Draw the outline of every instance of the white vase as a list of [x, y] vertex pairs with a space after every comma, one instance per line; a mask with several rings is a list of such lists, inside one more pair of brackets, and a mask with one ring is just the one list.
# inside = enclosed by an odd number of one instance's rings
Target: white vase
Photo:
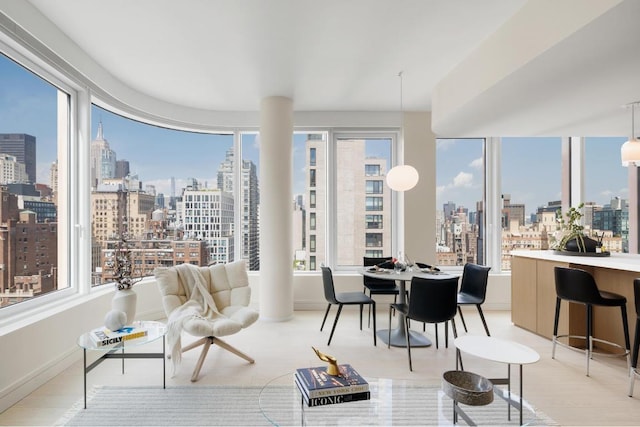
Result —
[[112, 300], [112, 309], [124, 312], [127, 317], [126, 324], [131, 324], [134, 320], [136, 312], [137, 295], [133, 289], [125, 289], [123, 290], [116, 290], [116, 291]]

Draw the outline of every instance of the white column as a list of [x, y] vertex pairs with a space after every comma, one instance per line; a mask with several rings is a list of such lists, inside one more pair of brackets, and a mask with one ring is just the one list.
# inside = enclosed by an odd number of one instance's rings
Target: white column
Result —
[[292, 99], [274, 96], [263, 99], [261, 103], [260, 122], [260, 286], [259, 294], [261, 320], [279, 321], [290, 320], [293, 316], [293, 258], [292, 235], [292, 154], [293, 116]]

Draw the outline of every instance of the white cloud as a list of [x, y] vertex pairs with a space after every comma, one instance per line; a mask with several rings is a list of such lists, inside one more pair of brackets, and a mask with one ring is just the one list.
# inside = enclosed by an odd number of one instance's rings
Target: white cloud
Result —
[[483, 166], [483, 161], [482, 157], [480, 157], [478, 158], [473, 160], [469, 165], [471, 167], [480, 170], [482, 170]]
[[456, 177], [454, 177], [452, 185], [454, 187], [463, 187], [468, 188], [473, 186], [473, 175], [469, 173], [464, 172], [460, 172]]

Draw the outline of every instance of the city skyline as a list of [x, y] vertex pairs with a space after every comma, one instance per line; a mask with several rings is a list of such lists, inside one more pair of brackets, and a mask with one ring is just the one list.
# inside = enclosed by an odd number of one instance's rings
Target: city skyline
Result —
[[[146, 185], [154, 185], [157, 192], [170, 195], [170, 179], [175, 177], [177, 193], [185, 186], [188, 178], [195, 178], [200, 182], [215, 186], [217, 169], [224, 159], [226, 151], [233, 145], [233, 135], [186, 132], [151, 126], [139, 126], [135, 121], [123, 120], [113, 113], [92, 105], [91, 139], [95, 138], [99, 121], [103, 122], [105, 137], [119, 160], [129, 160], [132, 172]], [[57, 153], [55, 88], [38, 77], [32, 75], [4, 56], [0, 55], [0, 73], [3, 77], [0, 100], [0, 133], [25, 133], [37, 137], [37, 182], [49, 184], [49, 169]], [[550, 201], [560, 199], [560, 155], [558, 138], [517, 138], [518, 144], [510, 145], [516, 138], [503, 137], [502, 168], [502, 194], [510, 194], [512, 203], [525, 204], [527, 216]], [[448, 165], [436, 169], [438, 189], [436, 207], [440, 211], [444, 203], [451, 201], [472, 211], [476, 211], [476, 203], [482, 196], [481, 145], [476, 149], [470, 147], [465, 139], [438, 140], [436, 151], [438, 165]], [[587, 138], [587, 154], [585, 160], [585, 200], [605, 205], [614, 197], [628, 198], [627, 169], [621, 166], [619, 149], [627, 137], [609, 137]], [[254, 161], [259, 171], [259, 139], [253, 134], [245, 134], [243, 144], [243, 158]], [[298, 155], [305, 156], [297, 148], [306, 137], [306, 133], [294, 135], [294, 177], [303, 176]], [[295, 178], [293, 194], [304, 194], [303, 179]], [[526, 159], [526, 161], [508, 162], [508, 158]], [[410, 159], [405, 159], [405, 163], [410, 164]]]

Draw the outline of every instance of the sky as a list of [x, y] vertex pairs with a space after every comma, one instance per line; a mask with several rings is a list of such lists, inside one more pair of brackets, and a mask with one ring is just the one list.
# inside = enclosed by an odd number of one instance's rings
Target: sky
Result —
[[[99, 121], [103, 124], [104, 136], [120, 160], [129, 160], [131, 174], [137, 174], [144, 185], [155, 185], [156, 191], [170, 196], [170, 178], [175, 177], [177, 194], [191, 177], [215, 187], [217, 170], [227, 151], [234, 144], [232, 135], [216, 135], [177, 131], [152, 126], [126, 119], [94, 106], [92, 110], [92, 140], [96, 135]], [[56, 88], [0, 54], [0, 133], [26, 133], [36, 136], [37, 172], [38, 182], [49, 184], [49, 169], [56, 156]], [[527, 214], [535, 212], [536, 208], [560, 199], [560, 138], [503, 138], [501, 182], [503, 194], [510, 194], [512, 203], [525, 204]], [[475, 212], [476, 202], [482, 199], [482, 139], [446, 139], [437, 141], [436, 152], [437, 209], [442, 209], [443, 204], [449, 201]], [[627, 169], [620, 165], [620, 147], [627, 137], [586, 138], [585, 177], [586, 200], [602, 204], [609, 203], [612, 197], [628, 198]], [[304, 192], [304, 144], [306, 133], [294, 135], [294, 194]], [[244, 134], [242, 142], [243, 158], [251, 160], [259, 167], [259, 138], [254, 134]], [[389, 157], [389, 144], [384, 141], [367, 141], [367, 156]]]

